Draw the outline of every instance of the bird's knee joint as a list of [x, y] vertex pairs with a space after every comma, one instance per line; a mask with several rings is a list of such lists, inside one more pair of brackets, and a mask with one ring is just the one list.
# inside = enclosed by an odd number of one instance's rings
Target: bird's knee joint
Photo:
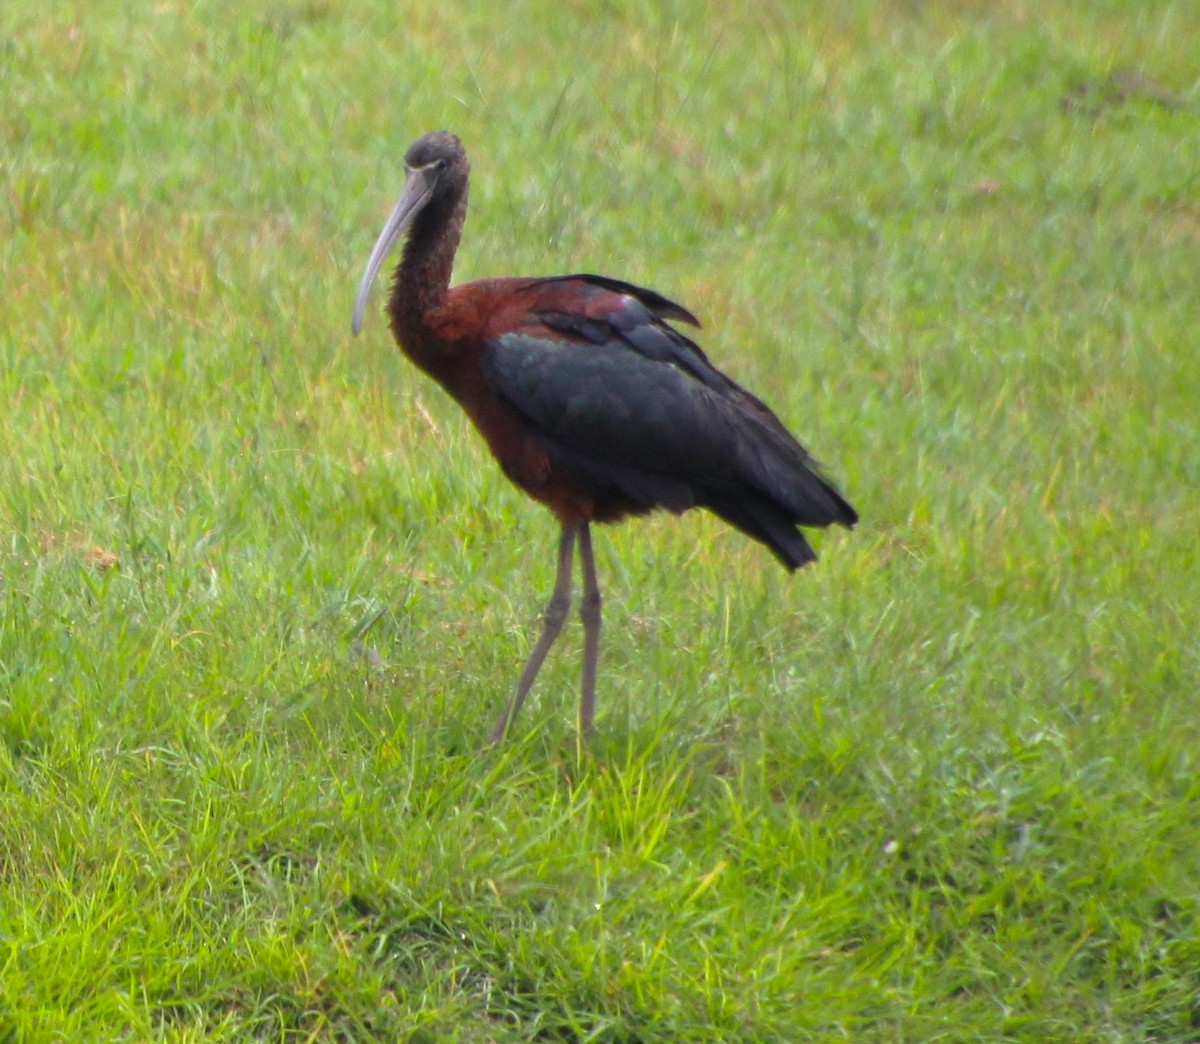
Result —
[[561, 627], [565, 620], [570, 606], [569, 598], [555, 598], [551, 599], [544, 609], [542, 616], [543, 626], [548, 629], [556, 629]]
[[594, 623], [599, 621], [601, 617], [602, 598], [599, 591], [585, 593], [580, 606], [580, 615], [585, 623]]

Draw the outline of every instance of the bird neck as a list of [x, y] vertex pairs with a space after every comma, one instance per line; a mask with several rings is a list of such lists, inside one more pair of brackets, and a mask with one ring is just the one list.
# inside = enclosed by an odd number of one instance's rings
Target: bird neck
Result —
[[392, 328], [402, 346], [408, 351], [416, 352], [429, 333], [429, 318], [443, 303], [449, 288], [455, 254], [460, 241], [467, 208], [467, 193], [465, 185], [461, 192], [447, 199], [433, 201], [419, 214], [413, 224], [400, 261], [396, 268], [389, 306]]

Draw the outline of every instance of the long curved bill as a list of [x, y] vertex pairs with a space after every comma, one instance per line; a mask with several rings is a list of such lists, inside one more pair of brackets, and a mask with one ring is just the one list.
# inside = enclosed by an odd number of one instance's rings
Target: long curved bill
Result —
[[437, 172], [429, 166], [409, 170], [405, 186], [399, 199], [375, 243], [357, 293], [352, 323], [352, 334], [357, 335], [362, 327], [367, 297], [381, 267], [397, 241], [429, 200], [437, 179]]

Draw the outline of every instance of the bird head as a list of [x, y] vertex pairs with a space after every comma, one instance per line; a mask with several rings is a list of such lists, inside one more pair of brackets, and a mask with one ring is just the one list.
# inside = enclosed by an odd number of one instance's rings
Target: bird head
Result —
[[374, 245], [356, 298], [351, 331], [357, 336], [361, 329], [369, 291], [381, 267], [396, 243], [422, 212], [445, 201], [455, 199], [465, 190], [469, 169], [465, 151], [458, 137], [447, 131], [435, 131], [423, 135], [410, 146], [405, 155], [406, 181], [400, 197]]

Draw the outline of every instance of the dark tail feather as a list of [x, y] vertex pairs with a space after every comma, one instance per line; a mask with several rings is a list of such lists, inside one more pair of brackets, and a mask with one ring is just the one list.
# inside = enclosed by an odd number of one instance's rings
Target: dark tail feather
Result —
[[858, 514], [853, 507], [830, 482], [819, 473], [806, 466], [803, 475], [779, 498], [796, 509], [796, 522], [801, 525], [822, 526], [838, 524], [851, 529], [858, 521]]
[[733, 526], [768, 547], [789, 570], [793, 571], [815, 560], [817, 556], [790, 516], [778, 507], [763, 499], [737, 495], [726, 498], [719, 496], [706, 500], [703, 505]]
[[858, 514], [829, 479], [825, 477], [805, 450], [780, 426], [778, 430], [769, 430], [765, 439], [744, 441], [740, 447], [741, 479], [762, 498], [768, 500], [780, 511], [786, 513], [793, 525], [820, 527], [837, 524], [852, 528], [858, 520]]

